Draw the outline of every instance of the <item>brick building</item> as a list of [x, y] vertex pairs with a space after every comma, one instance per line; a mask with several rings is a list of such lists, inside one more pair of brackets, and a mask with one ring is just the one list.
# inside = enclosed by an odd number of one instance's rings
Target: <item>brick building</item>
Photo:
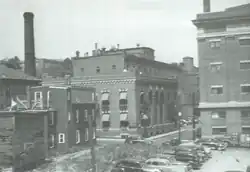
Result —
[[1, 111], [0, 114], [0, 167], [8, 167], [13, 165], [16, 168], [26, 167], [26, 168], [32, 164], [34, 168], [34, 166], [44, 161], [47, 155], [47, 150], [46, 141], [47, 131], [46, 133], [48, 114], [49, 116], [49, 111], [45, 110], [27, 110], [23, 111]]
[[[76, 53], [76, 57], [72, 57], [73, 69], [73, 73], [74, 77], [70, 78], [73, 85], [88, 85], [96, 88], [96, 97], [99, 104], [101, 115], [97, 117], [97, 126], [99, 135], [117, 135], [129, 133], [134, 133], [138, 132], [142, 121], [142, 117], [145, 116], [150, 119], [150, 127], [147, 128], [150, 135], [154, 135], [158, 133], [165, 132], [172, 130], [174, 126], [172, 122], [176, 117], [179, 110], [178, 93], [178, 83], [182, 73], [182, 66], [178, 64], [168, 64], [161, 62], [155, 60], [154, 51], [153, 49], [146, 47], [138, 47], [125, 49], [113, 48], [109, 50], [99, 49], [96, 47], [92, 54], [85, 53], [81, 58], [79, 52]], [[64, 79], [53, 79], [45, 78], [43, 81], [43, 85], [64, 85]]]
[[197, 39], [198, 43], [199, 68], [200, 86], [200, 102], [199, 107], [201, 112], [202, 134], [206, 136], [228, 134], [237, 132], [242, 133], [250, 133], [250, 51], [250, 4], [243, 5], [225, 9], [224, 11], [214, 12], [210, 12], [210, 0], [204, 0], [204, 13], [198, 14], [193, 23], [198, 29]]
[[47, 86], [30, 87], [30, 91], [29, 95], [31, 104], [33, 104], [33, 109], [48, 109], [52, 108], [54, 111], [49, 115], [48, 124], [48, 140], [49, 154], [62, 153], [68, 152], [70, 148], [74, 147], [83, 146], [89, 146], [90, 141], [90, 137], [92, 137], [92, 131], [90, 131], [89, 118], [92, 117], [94, 137], [95, 135], [95, 129], [96, 125], [95, 120], [97, 112], [98, 113], [96, 104], [94, 96], [95, 92], [95, 88], [86, 88], [66, 86], [57, 87]]
[[16, 99], [17, 97], [22, 100], [22, 99], [26, 99], [26, 87], [29, 86], [35, 86], [40, 84], [41, 80], [38, 79], [34, 77], [26, 75], [21, 71], [6, 67], [4, 64], [0, 64], [0, 109], [4, 110], [3, 109], [10, 106], [12, 97], [13, 98]]

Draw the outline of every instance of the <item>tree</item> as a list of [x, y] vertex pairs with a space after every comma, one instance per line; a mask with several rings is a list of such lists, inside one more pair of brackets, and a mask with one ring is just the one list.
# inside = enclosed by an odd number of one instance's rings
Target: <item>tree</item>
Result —
[[15, 57], [7, 59], [2, 60], [1, 63], [5, 64], [8, 68], [17, 69], [22, 69], [21, 64], [21, 63], [20, 59], [16, 56]]

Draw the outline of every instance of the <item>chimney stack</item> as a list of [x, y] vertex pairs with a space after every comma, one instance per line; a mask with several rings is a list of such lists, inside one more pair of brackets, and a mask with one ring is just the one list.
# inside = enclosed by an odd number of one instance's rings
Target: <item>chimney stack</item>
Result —
[[35, 53], [34, 36], [34, 29], [33, 22], [34, 14], [30, 12], [26, 12], [23, 14], [24, 20], [24, 33], [25, 49], [25, 53], [24, 70], [25, 74], [36, 77], [36, 64]]
[[204, 13], [211, 12], [211, 9], [209, 8], [211, 8], [210, 1], [211, 0], [203, 0], [203, 11]]

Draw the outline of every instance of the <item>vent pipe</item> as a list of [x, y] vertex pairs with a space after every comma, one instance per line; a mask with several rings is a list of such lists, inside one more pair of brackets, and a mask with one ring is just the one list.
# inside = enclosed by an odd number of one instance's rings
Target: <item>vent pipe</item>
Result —
[[204, 13], [209, 12], [211, 12], [211, 9], [210, 0], [203, 0], [203, 11]]

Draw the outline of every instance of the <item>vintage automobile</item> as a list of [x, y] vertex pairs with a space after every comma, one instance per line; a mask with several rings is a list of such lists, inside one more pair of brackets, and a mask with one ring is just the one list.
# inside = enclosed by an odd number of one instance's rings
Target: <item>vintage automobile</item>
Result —
[[203, 138], [198, 140], [194, 143], [200, 144], [207, 147], [211, 148], [213, 150], [225, 150], [227, 148], [227, 144], [225, 144], [225, 143], [218, 140], [216, 140], [212, 138]]
[[160, 169], [159, 169], [151, 167], [143, 167], [144, 163], [142, 163], [142, 162], [135, 159], [122, 159], [124, 160], [120, 160], [116, 162], [111, 171], [112, 172], [164, 172]]
[[188, 172], [187, 166], [186, 168], [185, 166], [171, 165], [171, 164], [168, 160], [159, 158], [152, 158], [148, 159], [145, 163], [145, 166], [143, 167], [148, 167], [160, 169], [164, 172]]
[[197, 144], [193, 143], [195, 142], [191, 142], [189, 143], [185, 143], [178, 145], [181, 146], [189, 148], [195, 149], [201, 153], [201, 156], [205, 159], [203, 160], [207, 160], [211, 158], [212, 158], [212, 154], [211, 149], [201, 145]]

